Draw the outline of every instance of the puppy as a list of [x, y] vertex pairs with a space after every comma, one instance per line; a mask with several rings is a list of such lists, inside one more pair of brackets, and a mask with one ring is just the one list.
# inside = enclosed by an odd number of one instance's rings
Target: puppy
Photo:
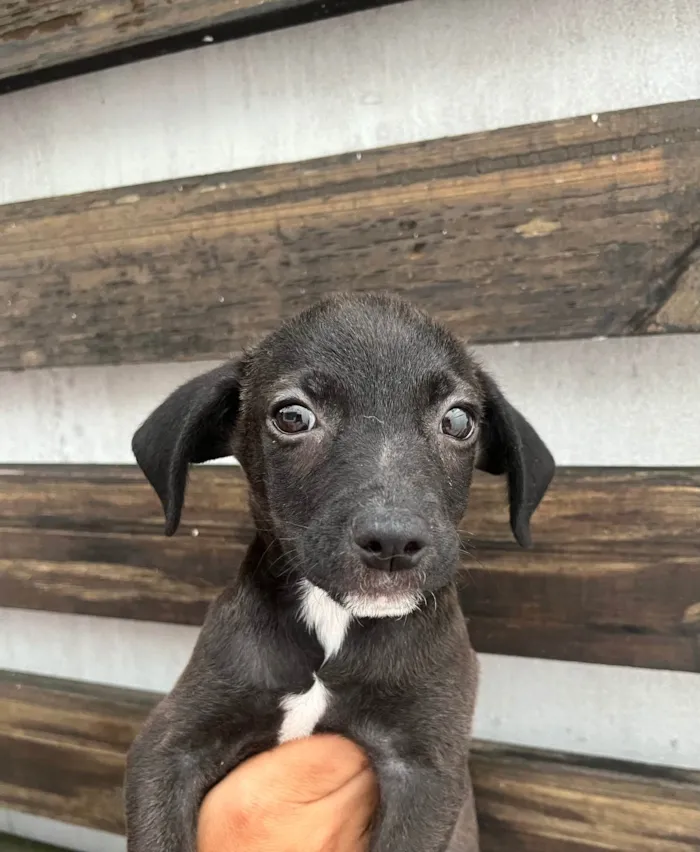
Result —
[[468, 745], [477, 684], [477, 664], [454, 588], [461, 548], [457, 527], [466, 510], [474, 467], [507, 477], [512, 530], [520, 545], [530, 545], [529, 520], [553, 477], [554, 461], [541, 439], [457, 340], [441, 326], [401, 301], [374, 295], [327, 300], [285, 324], [249, 353], [183, 385], [155, 410], [134, 435], [132, 450], [164, 506], [167, 536], [177, 531], [190, 464], [235, 454], [247, 475], [256, 534], [239, 571], [232, 566], [232, 582], [210, 609], [190, 661], [170, 695], [155, 709], [129, 752], [126, 785], [128, 852], [195, 852], [197, 811], [206, 792], [244, 759], [284, 741], [318, 732], [340, 732], [367, 751], [379, 779], [380, 805], [371, 836], [372, 852], [478, 852], [478, 834], [468, 767]]

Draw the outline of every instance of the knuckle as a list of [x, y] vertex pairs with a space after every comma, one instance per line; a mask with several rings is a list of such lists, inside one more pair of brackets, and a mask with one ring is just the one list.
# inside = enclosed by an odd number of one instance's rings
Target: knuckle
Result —
[[247, 807], [235, 806], [230, 809], [226, 816], [225, 833], [230, 843], [236, 847], [241, 846], [246, 849], [252, 850], [264, 847], [269, 834], [266, 820], [256, 807]]
[[261, 791], [257, 786], [242, 779], [235, 779], [235, 783], [228, 783], [224, 788], [214, 789], [204, 801], [200, 817], [200, 829], [205, 826], [207, 837], [217, 838], [212, 847], [212, 851], [221, 848], [236, 848], [243, 843], [246, 849], [256, 850], [264, 847], [269, 825], [269, 813], [261, 796]]

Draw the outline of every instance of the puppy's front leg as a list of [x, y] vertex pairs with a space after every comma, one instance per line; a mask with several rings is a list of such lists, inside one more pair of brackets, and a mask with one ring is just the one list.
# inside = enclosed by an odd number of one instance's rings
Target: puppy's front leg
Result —
[[[228, 590], [224, 592], [211, 607], [190, 660], [173, 690], [153, 711], [129, 751], [126, 775], [126, 820], [128, 852], [194, 852], [199, 807], [207, 791], [246, 758], [274, 746], [279, 714], [278, 703], [259, 682], [251, 681], [251, 658], [258, 652], [239, 627], [248, 625], [247, 612], [241, 609], [242, 593]], [[260, 665], [259, 669], [267, 673], [272, 667]]]
[[397, 759], [376, 761], [381, 797], [380, 811], [372, 838], [371, 852], [478, 852], [478, 845], [462, 843], [463, 832], [456, 833], [459, 820], [468, 821], [473, 817], [468, 778], [447, 774], [436, 769]]
[[185, 751], [179, 744], [168, 742], [159, 707], [128, 752], [125, 797], [128, 852], [193, 852], [196, 848], [196, 829], [198, 804], [208, 787], [204, 780], [207, 774], [198, 757]]
[[130, 749], [127, 762], [126, 785], [127, 852], [195, 852], [197, 823], [199, 807], [206, 793], [247, 755], [245, 738], [219, 738], [211, 728], [188, 723], [194, 714], [183, 713], [182, 700], [175, 694], [165, 699], [152, 715]]

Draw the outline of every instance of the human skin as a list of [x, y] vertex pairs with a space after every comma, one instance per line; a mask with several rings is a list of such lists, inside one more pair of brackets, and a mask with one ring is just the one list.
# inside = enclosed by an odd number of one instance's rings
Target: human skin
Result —
[[350, 741], [336, 735], [316, 735], [311, 737], [286, 743], [247, 761], [233, 771], [207, 794], [200, 810], [198, 829], [197, 852], [367, 852], [369, 845], [368, 829], [378, 801], [378, 790], [375, 776], [364, 753]]

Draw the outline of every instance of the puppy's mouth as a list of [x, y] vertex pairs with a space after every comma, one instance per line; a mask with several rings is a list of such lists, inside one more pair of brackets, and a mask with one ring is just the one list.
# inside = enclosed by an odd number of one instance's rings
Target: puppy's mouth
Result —
[[289, 563], [294, 566], [296, 574], [327, 594], [337, 604], [356, 617], [401, 618], [417, 610], [436, 592], [454, 580], [459, 562], [459, 539], [447, 529], [440, 528], [435, 536], [438, 546], [432, 540], [421, 548], [418, 556], [407, 550], [398, 558], [378, 558], [371, 547], [356, 546], [356, 542], [328, 535], [327, 527], [319, 532], [311, 526], [303, 537], [283, 536], [290, 553]]
[[396, 593], [392, 595], [367, 595], [357, 592], [346, 594], [343, 600], [343, 606], [352, 615], [357, 618], [397, 618], [406, 616], [418, 608], [423, 600], [423, 596], [416, 592]]
[[351, 614], [357, 617], [402, 617], [417, 609], [424, 599], [422, 589], [425, 579], [425, 573], [418, 569], [393, 572], [360, 567], [353, 572], [352, 588], [342, 595], [342, 603]]

